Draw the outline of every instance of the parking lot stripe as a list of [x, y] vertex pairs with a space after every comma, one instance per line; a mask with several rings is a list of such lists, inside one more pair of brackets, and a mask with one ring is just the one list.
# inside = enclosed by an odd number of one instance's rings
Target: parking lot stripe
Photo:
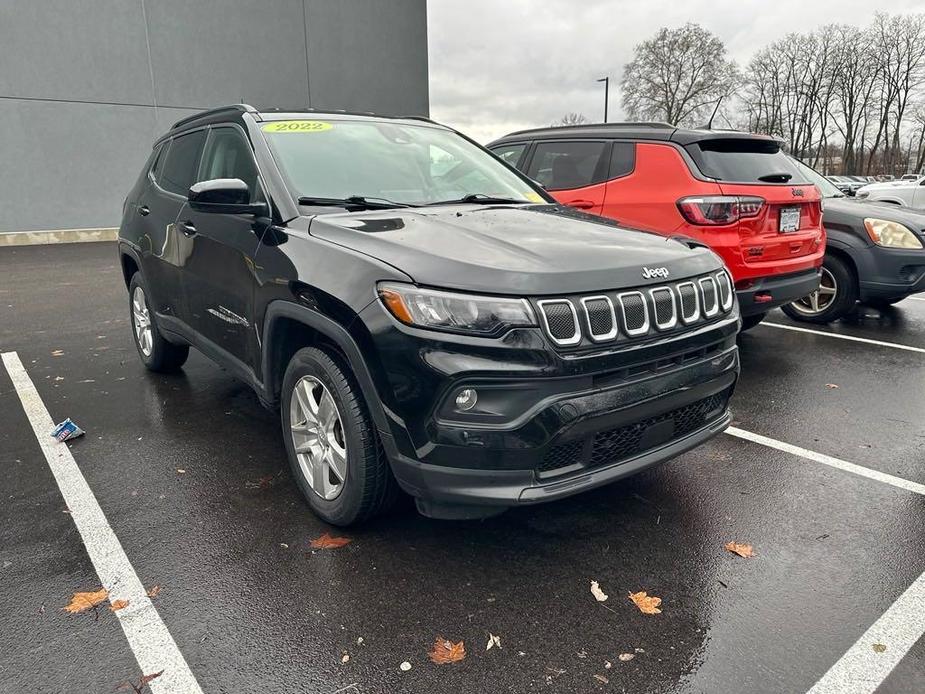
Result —
[[925, 573], [923, 573], [818, 681], [807, 694], [869, 694], [875, 691], [911, 648], [925, 633]]
[[114, 613], [118, 619], [143, 674], [148, 675], [162, 672], [161, 676], [147, 683], [153, 694], [202, 694], [200, 687], [183, 656], [152, 603], [135, 571], [66, 444], [57, 441], [49, 435], [55, 424], [16, 352], [7, 352], [0, 355], [36, 437], [60, 490], [103, 587], [109, 590], [109, 601], [128, 600], [128, 606]]
[[819, 335], [862, 343], [894, 348], [902, 350], [925, 353], [925, 348], [916, 347], [912, 346], [846, 335], [823, 331], [769, 322], [763, 322], [759, 325], [769, 327]]
[[925, 485], [921, 484], [833, 457], [735, 427], [730, 427], [726, 430], [727, 434], [817, 462], [835, 468], [919, 494], [925, 495]]

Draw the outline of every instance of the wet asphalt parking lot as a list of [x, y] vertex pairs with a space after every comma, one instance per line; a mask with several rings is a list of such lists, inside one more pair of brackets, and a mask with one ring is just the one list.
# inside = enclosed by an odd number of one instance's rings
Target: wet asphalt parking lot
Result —
[[[727, 434], [659, 468], [584, 495], [476, 523], [425, 520], [408, 503], [370, 525], [344, 533], [314, 519], [287, 473], [278, 417], [261, 407], [251, 390], [196, 353], [180, 375], [167, 377], [144, 372], [131, 342], [126, 293], [112, 243], [0, 249], [0, 352], [15, 352], [53, 420], [72, 418], [88, 433], [66, 445], [142, 586], [160, 590], [150, 601], [202, 692], [357, 694], [404, 692], [807, 692], [823, 677], [817, 692], [862, 691], [913, 693], [925, 691], [924, 599], [925, 531], [925, 297], [909, 299], [882, 313], [873, 309], [821, 331], [887, 343], [877, 344], [764, 325], [739, 338], [743, 372], [733, 405], [738, 436]], [[143, 675], [141, 664], [163, 652], [164, 644], [128, 637], [130, 621], [107, 608], [70, 615], [62, 609], [75, 591], [97, 590], [102, 581], [41, 447], [8, 368], [0, 368], [0, 693], [106, 693]], [[437, 636], [465, 643], [466, 659], [438, 666], [426, 657]], [[661, 615], [643, 615], [626, 596], [640, 590], [662, 598]], [[352, 539], [344, 548], [312, 551], [309, 542], [326, 532]], [[746, 560], [723, 550], [726, 542], [752, 543], [756, 556]], [[610, 597], [599, 604], [588, 589], [593, 578]], [[499, 636], [501, 647], [485, 651], [490, 633]], [[170, 692], [166, 675], [149, 689]], [[768, 322], [796, 326], [777, 311]], [[109, 557], [115, 550], [107, 544], [94, 550]]]

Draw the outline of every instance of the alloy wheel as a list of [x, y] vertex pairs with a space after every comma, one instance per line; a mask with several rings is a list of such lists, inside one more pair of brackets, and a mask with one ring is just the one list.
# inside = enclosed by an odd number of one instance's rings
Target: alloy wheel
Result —
[[150, 315], [144, 292], [140, 286], [136, 286], [132, 295], [132, 317], [136, 340], [139, 347], [145, 357], [150, 357], [153, 350], [153, 332]]
[[792, 308], [802, 314], [810, 316], [819, 315], [829, 308], [836, 298], [838, 291], [838, 284], [833, 274], [823, 266], [821, 272], [820, 285], [818, 289], [805, 297], [791, 303]]
[[347, 449], [342, 420], [335, 401], [325, 385], [314, 376], [304, 376], [294, 385], [290, 403], [290, 425], [293, 447], [301, 471], [312, 490], [325, 500], [334, 500], [343, 490], [347, 474]]

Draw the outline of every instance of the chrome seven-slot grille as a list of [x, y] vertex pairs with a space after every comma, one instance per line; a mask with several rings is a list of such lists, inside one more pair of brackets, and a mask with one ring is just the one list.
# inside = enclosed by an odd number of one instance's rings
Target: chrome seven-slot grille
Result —
[[721, 271], [692, 279], [641, 289], [593, 295], [539, 300], [537, 304], [545, 332], [557, 346], [567, 347], [579, 345], [586, 338], [593, 343], [606, 343], [623, 337], [637, 338], [712, 319], [731, 310], [734, 302], [733, 287], [727, 271]]

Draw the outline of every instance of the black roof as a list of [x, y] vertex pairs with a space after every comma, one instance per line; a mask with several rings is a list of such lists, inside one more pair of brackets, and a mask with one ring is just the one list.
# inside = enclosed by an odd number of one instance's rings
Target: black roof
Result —
[[713, 139], [756, 139], [779, 142], [777, 138], [769, 136], [730, 130], [687, 129], [661, 122], [619, 122], [615, 123], [587, 124], [563, 126], [555, 126], [517, 131], [501, 137], [490, 144], [527, 139], [557, 139], [566, 136], [570, 138], [596, 138], [636, 140], [670, 141], [683, 145]]

